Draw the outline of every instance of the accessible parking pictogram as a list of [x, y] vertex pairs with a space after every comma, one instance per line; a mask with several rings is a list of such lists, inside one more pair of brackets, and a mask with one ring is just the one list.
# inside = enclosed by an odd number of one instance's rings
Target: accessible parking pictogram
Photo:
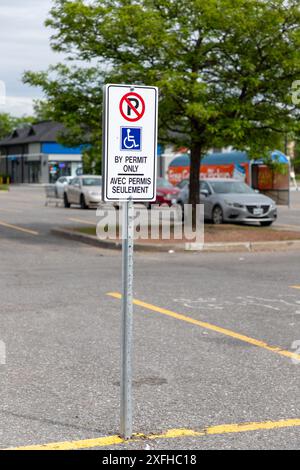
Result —
[[121, 150], [132, 150], [139, 151], [142, 149], [141, 128], [137, 127], [122, 127], [121, 130]]

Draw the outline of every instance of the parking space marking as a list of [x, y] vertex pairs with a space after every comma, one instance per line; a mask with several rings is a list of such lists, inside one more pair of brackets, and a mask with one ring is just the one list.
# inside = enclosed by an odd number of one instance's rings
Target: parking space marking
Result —
[[[276, 346], [271, 346], [264, 342], [244, 335], [222, 327], [198, 320], [188, 316], [171, 311], [139, 300], [135, 299], [132, 302], [136, 305], [148, 310], [158, 313], [204, 328], [224, 335], [252, 345], [264, 349], [282, 356], [286, 357], [300, 361], [300, 356], [299, 354], [288, 351]], [[117, 299], [122, 299], [121, 293], [111, 292], [106, 294]]]
[[85, 224], [89, 225], [90, 226], [94, 223], [93, 221], [89, 221], [77, 218], [68, 218], [69, 221], [79, 222]]
[[22, 227], [6, 223], [2, 221], [0, 221], [0, 226], [1, 226], [15, 230], [22, 232], [27, 233], [31, 235], [38, 236], [39, 234], [40, 233], [29, 229], [26, 229]]
[[300, 427], [300, 419], [288, 419], [286, 420], [257, 422], [219, 425], [208, 427], [199, 431], [184, 428], [172, 429], [160, 434], [152, 434], [148, 435], [140, 434], [134, 434], [131, 439], [125, 440], [117, 435], [108, 436], [90, 439], [74, 441], [67, 441], [10, 448], [4, 450], [53, 450], [74, 450], [112, 446], [125, 443], [140, 442], [142, 447], [147, 440], [172, 439], [190, 437], [204, 437], [216, 435], [220, 435], [258, 431], [271, 430]]

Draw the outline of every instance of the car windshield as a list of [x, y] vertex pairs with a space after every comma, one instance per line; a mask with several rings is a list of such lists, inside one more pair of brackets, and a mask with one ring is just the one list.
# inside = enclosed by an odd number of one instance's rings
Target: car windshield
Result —
[[182, 180], [179, 184], [178, 182], [177, 187], [181, 189], [188, 185], [189, 184], [189, 180], [185, 179], [186, 180]]
[[173, 189], [173, 185], [169, 182], [163, 178], [158, 178], [157, 181], [157, 187], [164, 188], [168, 188]]
[[83, 178], [82, 181], [83, 186], [101, 186], [102, 182], [102, 179], [100, 178], [95, 178], [89, 177], [91, 178]]
[[256, 192], [253, 189], [243, 182], [235, 181], [221, 181], [219, 182], [209, 182], [212, 187], [215, 193], [220, 194], [226, 194], [230, 193], [241, 194], [247, 194]]

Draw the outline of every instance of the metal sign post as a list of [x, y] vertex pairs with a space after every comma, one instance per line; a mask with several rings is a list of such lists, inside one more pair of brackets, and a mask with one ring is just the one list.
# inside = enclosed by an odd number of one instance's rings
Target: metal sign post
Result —
[[126, 439], [132, 437], [132, 336], [133, 294], [132, 290], [133, 274], [134, 202], [152, 202], [156, 200], [157, 142], [158, 88], [146, 86], [108, 84], [104, 88], [103, 139], [103, 167], [102, 171], [103, 183], [102, 188], [104, 201], [116, 202], [123, 207], [122, 240], [122, 281], [123, 285], [122, 310], [121, 353], [121, 435]]
[[121, 418], [120, 420], [121, 434], [125, 439], [129, 439], [132, 435], [132, 339], [133, 307], [133, 261], [134, 209], [133, 202], [130, 200], [123, 203], [122, 240], [122, 283], [123, 287], [122, 306], [121, 351]]

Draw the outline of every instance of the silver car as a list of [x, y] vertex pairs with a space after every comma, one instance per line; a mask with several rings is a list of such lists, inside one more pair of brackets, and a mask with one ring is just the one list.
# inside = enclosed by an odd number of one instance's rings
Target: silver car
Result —
[[86, 175], [81, 176], [75, 177], [65, 189], [64, 196], [64, 204], [66, 208], [69, 208], [71, 204], [75, 204], [80, 205], [83, 210], [90, 207], [97, 207], [101, 203], [102, 199], [102, 176]]
[[[215, 224], [220, 224], [224, 222], [233, 222], [244, 223], [259, 222], [261, 226], [270, 226], [277, 218], [277, 210], [276, 203], [270, 198], [254, 190], [242, 181], [231, 179], [219, 179], [206, 179], [200, 182], [200, 200], [204, 205], [205, 219], [212, 221]], [[176, 201], [182, 206], [188, 203], [189, 191], [189, 184], [186, 184], [182, 189]]]
[[57, 197], [62, 199], [63, 198], [66, 187], [70, 183], [73, 178], [72, 176], [62, 176], [56, 181], [55, 186], [56, 193]]

